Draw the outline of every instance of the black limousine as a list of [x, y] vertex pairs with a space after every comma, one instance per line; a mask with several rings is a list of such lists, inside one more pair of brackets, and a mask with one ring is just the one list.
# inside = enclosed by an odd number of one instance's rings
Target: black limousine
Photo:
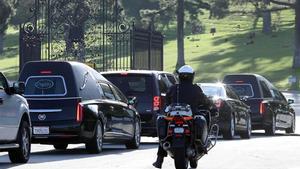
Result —
[[35, 62], [28, 62], [21, 71], [19, 80], [25, 82], [25, 90], [24, 97], [27, 99], [30, 106], [30, 115], [32, 120], [33, 132], [32, 143], [53, 144], [55, 149], [66, 149], [69, 143], [85, 143], [88, 153], [99, 153], [102, 149], [103, 142], [116, 143], [124, 143], [128, 149], [138, 149], [140, 142], [140, 137], [141, 127], [139, 114], [133, 106], [133, 102], [127, 100], [120, 90], [107, 80], [99, 73], [85, 64], [74, 62], [52, 61], [39, 61]]

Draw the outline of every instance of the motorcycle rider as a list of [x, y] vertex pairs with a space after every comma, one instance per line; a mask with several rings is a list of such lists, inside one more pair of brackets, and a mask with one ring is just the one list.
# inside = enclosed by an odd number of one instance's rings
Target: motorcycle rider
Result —
[[[169, 90], [166, 95], [166, 105], [169, 105], [173, 103], [182, 103], [189, 104], [191, 107], [194, 116], [198, 111], [200, 105], [202, 109], [210, 110], [213, 105], [212, 102], [208, 99], [199, 86], [195, 84], [193, 84], [194, 75], [194, 71], [192, 67], [188, 65], [184, 65], [177, 71], [179, 78], [179, 84], [175, 85], [172, 86]], [[159, 144], [157, 155], [157, 159], [153, 164], [153, 166], [157, 168], [161, 168], [163, 161], [164, 157], [166, 157], [167, 153], [163, 148], [161, 144]], [[203, 147], [203, 151], [206, 153], [207, 152], [206, 147]], [[158, 129], [161, 126], [157, 126]]]

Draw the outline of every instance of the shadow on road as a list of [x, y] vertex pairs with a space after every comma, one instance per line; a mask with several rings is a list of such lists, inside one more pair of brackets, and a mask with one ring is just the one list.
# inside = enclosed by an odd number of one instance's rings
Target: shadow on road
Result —
[[[94, 157], [99, 157], [109, 155], [120, 155], [120, 156], [130, 152], [149, 149], [156, 148], [157, 148], [157, 142], [148, 142], [144, 143], [141, 143], [140, 149], [136, 150], [129, 150], [124, 147], [126, 146], [120, 145], [104, 145], [103, 150], [100, 154], [88, 154], [85, 148], [85, 146], [80, 146], [73, 148], [65, 150], [54, 150], [54, 149], [42, 151], [36, 151], [31, 153], [31, 156], [29, 161], [28, 164], [34, 164], [50, 162], [61, 161], [77, 159], [82, 159]], [[7, 162], [3, 162], [3, 160], [0, 161], [0, 169], [4, 169], [16, 167], [23, 164], [11, 164], [8, 160], [8, 155], [6, 154], [4, 155], [0, 155], [0, 159], [3, 158], [7, 159]]]

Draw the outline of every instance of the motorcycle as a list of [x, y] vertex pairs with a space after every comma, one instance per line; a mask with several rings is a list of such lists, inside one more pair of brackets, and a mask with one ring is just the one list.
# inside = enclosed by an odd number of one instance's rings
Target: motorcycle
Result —
[[[206, 113], [207, 117], [201, 115], [205, 110], [201, 110], [199, 115], [193, 115], [192, 111], [189, 105], [185, 104], [172, 104], [165, 109], [167, 116], [162, 116], [158, 117], [158, 123], [165, 123], [157, 125], [161, 126], [158, 130], [158, 134], [160, 141], [164, 150], [168, 152], [168, 155], [174, 159], [176, 169], [188, 169], [188, 162], [190, 161], [191, 168], [197, 168], [198, 160], [202, 158], [209, 151], [213, 148], [216, 144], [219, 128], [216, 124], [210, 125], [212, 126], [207, 126], [206, 119], [210, 120], [210, 113]], [[199, 125], [203, 125], [200, 128]]]

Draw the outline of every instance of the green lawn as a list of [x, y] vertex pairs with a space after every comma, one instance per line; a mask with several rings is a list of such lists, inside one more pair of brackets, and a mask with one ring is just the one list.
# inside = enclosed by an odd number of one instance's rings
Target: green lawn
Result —
[[[272, 16], [274, 21], [280, 19], [278, 23], [277, 30], [271, 35], [265, 35], [261, 33], [261, 20], [259, 20], [256, 30], [252, 30], [253, 18], [245, 16], [233, 16], [218, 20], [214, 19], [210, 21], [207, 14], [201, 16], [201, 20], [206, 29], [204, 34], [190, 35], [187, 27], [186, 29], [185, 48], [185, 58], [186, 64], [190, 64], [196, 71], [196, 76], [195, 81], [212, 82], [221, 80], [223, 75], [227, 73], [244, 72], [258, 73], [268, 78], [278, 87], [282, 89], [290, 88], [287, 78], [295, 72], [291, 68], [293, 51], [294, 15], [293, 11], [283, 11], [280, 18], [275, 14]], [[5, 40], [5, 54], [0, 55], [0, 70], [4, 72], [11, 79], [17, 79], [18, 69], [18, 30], [10, 27]], [[164, 70], [174, 72], [177, 59], [176, 28], [171, 26], [170, 29], [163, 32], [166, 36], [164, 51]], [[249, 40], [248, 36], [250, 32], [255, 32], [254, 44], [245, 45]], [[216, 26], [217, 32], [213, 37], [209, 32], [212, 26]]]
[[[293, 51], [294, 16], [292, 11], [284, 11], [281, 15], [280, 27], [278, 25], [278, 30], [271, 35], [265, 35], [261, 33], [261, 21], [259, 21], [257, 30], [252, 29], [252, 18], [248, 17], [235, 16], [226, 18], [221, 20], [209, 20], [203, 15], [202, 22], [206, 24], [206, 31], [204, 34], [192, 35], [187, 35], [185, 39], [185, 62], [193, 67], [196, 71], [195, 82], [211, 82], [220, 81], [223, 75], [229, 73], [236, 73], [240, 72], [245, 73], [257, 73], [266, 77], [278, 87], [282, 89], [290, 88], [288, 81], [288, 77], [294, 72], [291, 68]], [[165, 51], [164, 68], [168, 71], [174, 71], [177, 59], [176, 40], [170, 40], [173, 32], [169, 31], [169, 37], [167, 33], [167, 41], [165, 45]], [[255, 33], [255, 37], [252, 44], [246, 45], [250, 40], [247, 36], [254, 31]], [[217, 32], [213, 37], [209, 32], [211, 26], [216, 26]], [[274, 19], [278, 19], [274, 14]], [[241, 29], [237, 28], [239, 24]]]

